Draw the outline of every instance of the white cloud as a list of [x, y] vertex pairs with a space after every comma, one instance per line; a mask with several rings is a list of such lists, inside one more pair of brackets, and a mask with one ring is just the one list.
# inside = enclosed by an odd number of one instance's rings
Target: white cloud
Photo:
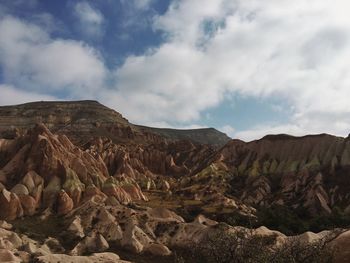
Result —
[[154, 0], [119, 0], [121, 4], [122, 11], [122, 15], [121, 24], [117, 26], [121, 26], [125, 29], [121, 37], [126, 37], [131, 38], [131, 35], [129, 31], [136, 31], [145, 29], [150, 27], [152, 23], [153, 19], [154, 9], [152, 9], [152, 5], [154, 2]]
[[135, 10], [143, 11], [148, 10], [151, 6], [153, 4], [154, 0], [120, 0], [121, 4], [124, 5], [125, 8], [126, 6]]
[[76, 16], [79, 20], [79, 29], [86, 35], [90, 37], [99, 37], [103, 35], [103, 31], [104, 17], [100, 11], [96, 9], [94, 9], [88, 2], [82, 1], [84, 2], [78, 2], [74, 7], [74, 12]]
[[56, 93], [67, 93], [73, 97], [83, 97], [94, 96], [94, 92], [103, 86], [103, 82], [106, 74], [106, 70], [103, 63], [94, 49], [81, 42], [58, 39], [54, 40], [43, 30], [38, 26], [24, 22], [12, 17], [6, 17], [0, 21], [0, 64], [2, 68], [5, 81], [23, 89], [32, 90], [37, 92]]
[[[223, 127], [231, 136], [249, 139], [260, 137], [267, 133], [287, 133], [298, 134], [328, 132], [339, 135], [347, 135], [350, 127], [350, 109], [348, 101], [350, 94], [350, 76], [348, 72], [350, 65], [350, 18], [348, 14], [350, 3], [345, 0], [340, 0], [335, 3], [328, 0], [265, 0], [175, 0], [165, 14], [153, 18], [153, 27], [164, 34], [164, 43], [158, 47], [148, 50], [144, 55], [128, 57], [122, 66], [110, 72], [96, 51], [82, 42], [54, 39], [42, 28], [11, 17], [0, 20], [0, 61], [5, 81], [38, 93], [54, 94], [60, 92], [69, 98], [94, 97], [120, 111], [133, 122], [151, 125], [187, 126], [199, 120], [202, 112], [221, 103], [226, 95], [234, 94], [257, 97], [276, 97], [290, 107], [292, 114], [284, 124], [277, 123], [261, 125], [242, 131]], [[100, 27], [106, 19], [86, 2], [80, 2], [80, 20]], [[135, 7], [147, 9], [151, 2], [134, 0]]]
[[264, 132], [282, 131], [295, 133], [326, 132], [346, 135], [350, 127], [350, 119], [343, 117], [349, 114], [348, 99], [350, 95], [350, 77], [347, 73], [350, 66], [350, 47], [348, 43], [350, 35], [350, 19], [347, 13], [350, 7], [350, 2], [343, 0], [338, 1], [336, 5], [328, 0], [263, 1], [257, 0], [238, 0], [234, 1], [218, 0], [180, 0], [174, 2], [165, 15], [155, 18], [154, 28], [163, 31], [166, 37], [166, 43], [142, 56], [130, 57], [116, 73], [118, 90], [115, 94], [118, 100], [113, 100], [131, 119], [138, 122], [163, 121], [171, 120], [188, 123], [198, 120], [203, 110], [219, 104], [226, 93], [231, 93], [259, 97], [279, 97], [294, 110], [287, 126], [273, 125]]
[[43, 100], [47, 101], [52, 100], [56, 100], [56, 98], [55, 97], [37, 93], [24, 91], [19, 89], [17, 89], [12, 86], [0, 84], [0, 105], [9, 105], [25, 103], [33, 101], [38, 101]]
[[144, 10], [149, 8], [153, 1], [154, 0], [128, 0], [134, 3], [135, 8]]
[[[268, 134], [291, 134], [296, 136], [300, 136], [305, 135], [306, 131], [302, 129], [297, 125], [293, 124], [275, 125], [271, 124], [273, 125], [258, 125], [250, 129], [233, 133], [231, 137], [234, 138], [238, 138], [245, 141], [250, 141], [261, 138]], [[311, 131], [307, 131], [307, 134], [311, 134], [316, 133]]]
[[225, 133], [230, 137], [234, 137], [236, 135], [235, 132], [235, 128], [230, 125], [224, 125], [223, 127], [219, 128], [219, 130]]

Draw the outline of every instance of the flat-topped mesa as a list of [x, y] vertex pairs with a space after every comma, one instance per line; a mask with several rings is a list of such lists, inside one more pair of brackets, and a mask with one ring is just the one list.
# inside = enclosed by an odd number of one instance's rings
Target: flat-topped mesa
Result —
[[70, 137], [73, 141], [85, 140], [96, 134], [98, 137], [106, 129], [99, 126], [107, 127], [111, 127], [123, 129], [130, 128], [128, 121], [119, 113], [102, 105], [96, 101], [50, 101], [46, 102], [42, 102], [34, 102], [12, 106], [6, 106], [0, 107], [0, 131], [8, 130], [9, 128], [21, 130], [25, 130], [31, 128], [36, 123], [44, 123], [51, 131], [65, 134]]
[[158, 128], [142, 126], [137, 125], [137, 127], [144, 131], [154, 133], [169, 139], [178, 140], [187, 140], [192, 141], [196, 143], [207, 144], [218, 146], [222, 146], [232, 139], [225, 134], [213, 128], [209, 128], [187, 129], [178, 129], [162, 128]]
[[152, 128], [134, 125], [127, 120], [118, 112], [103, 105], [96, 101], [88, 100], [83, 101], [49, 101], [33, 102], [19, 105], [9, 106], [0, 106], [0, 136], [8, 138], [14, 138], [20, 133], [34, 126], [35, 123], [43, 123], [53, 132], [66, 135], [76, 144], [83, 145], [92, 139], [100, 137], [105, 137], [110, 139], [116, 143], [146, 144], [151, 143], [160, 143], [166, 141], [189, 140], [195, 143], [208, 144], [218, 146], [223, 145], [231, 139], [224, 134], [214, 129], [183, 130], [163, 129]]
[[128, 121], [119, 113], [95, 101], [87, 100], [85, 101], [50, 101], [34, 102], [11, 106], [0, 106], [0, 129], [3, 129], [6, 124], [19, 128], [25, 128], [32, 127], [35, 123], [40, 122], [44, 123], [49, 128], [58, 128], [80, 120], [88, 123], [103, 122], [114, 122], [126, 125], [128, 125]]

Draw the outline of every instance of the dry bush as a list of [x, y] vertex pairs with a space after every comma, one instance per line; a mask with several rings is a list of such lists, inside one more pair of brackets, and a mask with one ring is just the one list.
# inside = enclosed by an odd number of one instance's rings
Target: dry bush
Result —
[[182, 258], [178, 257], [177, 262], [190, 262], [213, 263], [303, 263], [328, 263], [332, 262], [333, 257], [335, 250], [326, 245], [332, 240], [340, 234], [335, 232], [324, 237], [312, 243], [306, 243], [302, 242], [296, 238], [289, 238], [288, 241], [276, 247], [276, 235], [264, 236], [254, 235], [253, 231], [248, 229], [243, 228], [236, 231], [229, 231], [229, 227], [224, 224], [220, 224], [205, 236], [203, 240], [194, 246], [192, 251], [188, 253]]

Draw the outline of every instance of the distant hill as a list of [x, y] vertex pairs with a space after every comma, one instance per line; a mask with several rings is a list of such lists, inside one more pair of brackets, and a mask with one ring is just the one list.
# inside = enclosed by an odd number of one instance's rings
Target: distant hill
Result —
[[18, 105], [8, 106], [0, 106], [0, 132], [8, 132], [14, 129], [21, 131], [32, 127], [37, 123], [44, 123], [52, 132], [65, 134], [78, 145], [88, 141], [94, 137], [107, 137], [118, 143], [143, 143], [157, 141], [164, 139], [169, 140], [189, 140], [194, 143], [209, 144], [215, 146], [222, 146], [231, 139], [225, 134], [212, 128], [204, 129], [178, 130], [179, 129], [162, 129], [135, 125], [131, 123], [118, 112], [103, 105], [96, 101], [90, 100], [82, 101], [48, 101], [32, 102]]
[[188, 129], [180, 129], [158, 128], [142, 126], [137, 125], [137, 127], [143, 130], [157, 134], [158, 134], [167, 138], [175, 140], [189, 140], [198, 143], [205, 144], [209, 144], [213, 145], [222, 146], [232, 139], [225, 134], [213, 128]]

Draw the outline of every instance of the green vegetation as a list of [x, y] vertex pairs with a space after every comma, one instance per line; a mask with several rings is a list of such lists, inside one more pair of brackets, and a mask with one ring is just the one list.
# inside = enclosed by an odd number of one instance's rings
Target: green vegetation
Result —
[[58, 237], [64, 227], [62, 218], [57, 216], [49, 216], [46, 220], [41, 220], [39, 216], [32, 216], [30, 217], [24, 217], [20, 219], [17, 219], [11, 222], [17, 232], [28, 235], [28, 237], [41, 241], [44, 241], [48, 236], [54, 237]]
[[290, 207], [279, 205], [274, 205], [270, 207], [257, 207], [256, 217], [244, 215], [233, 209], [211, 204], [201, 200], [190, 200], [185, 197], [174, 196], [166, 198], [166, 194], [160, 191], [148, 191], [147, 195], [151, 201], [146, 202], [140, 201], [138, 203], [152, 207], [163, 207], [174, 211], [181, 216], [188, 222], [193, 221], [198, 214], [202, 214], [209, 218], [217, 221], [226, 223], [233, 226], [241, 226], [249, 228], [256, 228], [262, 226], [266, 226], [267, 228], [279, 231], [287, 235], [301, 234], [307, 231], [318, 232], [329, 229], [340, 228], [350, 228], [350, 215], [343, 212], [343, 210], [337, 207], [333, 207], [332, 214], [325, 214], [311, 215], [306, 208], [300, 207], [295, 209]]
[[253, 226], [261, 226], [263, 225], [271, 229], [277, 230], [287, 235], [300, 234], [307, 231], [318, 232], [328, 229], [341, 228], [346, 228], [350, 227], [350, 215], [346, 214], [340, 209], [337, 207], [335, 207], [330, 215], [326, 214], [320, 214], [316, 216], [313, 216], [308, 213], [305, 208], [300, 208], [294, 209], [283, 206], [276, 205], [268, 208], [260, 208], [257, 213], [258, 219], [257, 223]]

